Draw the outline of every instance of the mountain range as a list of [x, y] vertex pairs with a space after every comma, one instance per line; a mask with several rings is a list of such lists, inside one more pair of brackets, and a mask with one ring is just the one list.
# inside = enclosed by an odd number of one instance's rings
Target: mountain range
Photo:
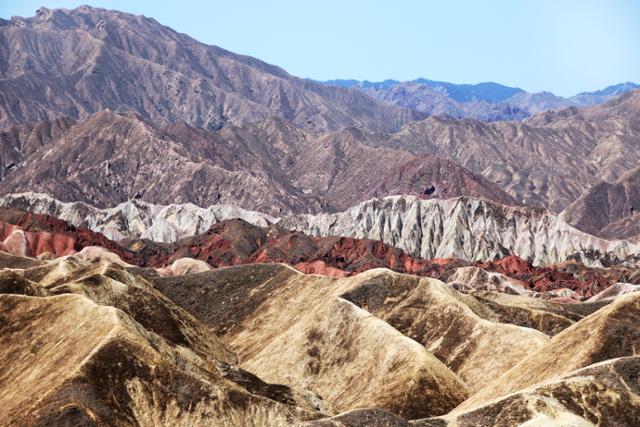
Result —
[[183, 425], [348, 427], [621, 426], [640, 425], [640, 89], [632, 82], [566, 98], [492, 83], [458, 84], [421, 79], [408, 82], [314, 81], [293, 76], [277, 66], [198, 41], [144, 16], [80, 5], [76, 10], [39, 8], [34, 17], [0, 20], [0, 425], [166, 426]]
[[217, 222], [237, 218], [256, 226], [266, 227], [275, 224], [287, 230], [297, 230], [309, 236], [326, 237], [342, 237], [374, 240], [402, 250], [411, 256], [424, 259], [456, 259], [473, 262], [498, 259], [515, 255], [536, 266], [542, 266], [570, 261], [578, 261], [589, 266], [637, 265], [640, 246], [621, 240], [608, 240], [597, 238], [574, 228], [544, 208], [509, 206], [488, 200], [465, 197], [426, 200], [413, 196], [393, 196], [368, 200], [339, 213], [302, 214], [274, 217], [257, 212], [231, 208], [225, 205], [213, 205], [205, 209], [192, 204], [160, 206], [135, 200], [102, 210], [83, 203], [64, 203], [43, 194], [23, 193], [0, 197], [0, 206], [46, 215], [70, 222], [73, 226], [90, 229], [115, 240], [149, 239], [162, 243], [175, 243], [211, 231]]
[[[201, 233], [192, 234], [175, 241], [165, 242], [136, 237], [133, 231], [128, 232], [124, 223], [107, 227], [103, 223], [94, 225], [94, 231], [49, 215], [36, 213], [14, 208], [0, 208], [0, 250], [19, 257], [36, 257], [42, 261], [68, 256], [91, 262], [109, 262], [135, 269], [138, 273], [164, 276], [186, 275], [234, 265], [279, 262], [287, 264], [302, 272], [335, 277], [346, 277], [375, 268], [387, 268], [400, 273], [439, 278], [459, 290], [486, 290], [560, 301], [596, 301], [640, 289], [640, 275], [633, 266], [618, 265], [605, 267], [589, 267], [574, 259], [561, 263], [536, 266], [514, 255], [491, 261], [472, 262], [459, 259], [429, 259], [413, 256], [403, 250], [378, 240], [338, 236], [311, 236], [299, 231], [285, 229], [277, 224], [258, 226], [237, 218], [220, 220]], [[130, 234], [131, 238], [115, 241], [109, 239], [95, 229], [100, 229], [112, 234]], [[148, 230], [161, 228], [162, 220], [155, 218]], [[134, 224], [142, 219], [133, 217]]]
[[0, 21], [0, 32], [4, 45], [0, 60], [0, 128], [12, 124], [48, 120], [64, 116], [81, 119], [106, 108], [116, 111], [131, 111], [160, 125], [182, 121], [211, 131], [233, 123], [260, 121], [273, 117], [283, 118], [311, 131], [324, 131], [354, 125], [373, 130], [392, 130], [423, 115], [413, 111], [375, 102], [358, 91], [330, 87], [291, 76], [282, 69], [250, 57], [238, 55], [217, 47], [200, 43], [184, 34], [178, 33], [150, 18], [84, 6], [72, 10], [39, 8], [34, 18], [15, 17]]
[[[352, 84], [353, 88], [336, 87], [293, 77], [277, 67], [198, 42], [149, 18], [82, 6], [74, 10], [41, 8], [34, 18], [15, 17], [0, 24], [0, 32], [7, 48], [2, 51], [0, 138], [0, 193], [40, 191], [69, 202], [82, 201], [104, 208], [134, 198], [162, 204], [191, 202], [203, 206], [222, 202], [274, 215], [342, 210], [373, 197], [403, 194], [442, 198], [462, 196], [482, 197], [503, 203], [543, 206], [559, 214], [598, 182], [615, 182], [638, 163], [640, 94], [627, 84], [580, 96], [601, 100], [622, 93], [604, 104], [539, 113], [521, 122], [490, 122], [432, 116], [411, 109], [389, 106], [362, 93], [358, 88], [394, 89], [397, 83]], [[456, 102], [500, 102], [529, 93], [497, 84], [459, 85], [421, 80], [411, 84], [431, 85]]]
[[600, 104], [624, 93], [640, 88], [640, 85], [630, 82], [617, 84], [592, 92], [583, 92], [567, 98], [555, 95], [549, 92], [530, 93], [518, 88], [510, 87], [491, 82], [472, 84], [456, 84], [419, 78], [411, 81], [388, 80], [377, 82], [350, 80], [331, 80], [322, 82], [330, 86], [358, 89], [370, 96], [391, 105], [408, 108], [432, 115], [445, 115], [454, 118], [470, 118], [487, 121], [512, 120], [522, 120], [534, 114], [553, 109], [561, 109], [574, 106], [580, 107]]
[[485, 198], [507, 204], [525, 204], [545, 207], [560, 213], [594, 185], [619, 179], [640, 162], [640, 148], [636, 142], [640, 135], [640, 94], [631, 92], [599, 106], [543, 113], [521, 122], [487, 122], [432, 117], [409, 124], [396, 133], [371, 133], [352, 128], [317, 135], [303, 130], [284, 120], [276, 119], [237, 126], [231, 125], [212, 133], [183, 123], [161, 126], [146, 121], [136, 114], [101, 111], [79, 121], [67, 118], [33, 124], [15, 125], [0, 133], [0, 159], [3, 165], [0, 193], [32, 191], [48, 193], [65, 201], [83, 201], [102, 208], [134, 198], [162, 204], [190, 202], [202, 206], [218, 203], [232, 204], [270, 214], [318, 212], [342, 210], [372, 197], [403, 194], [444, 198], [464, 195]]
[[100, 111], [81, 121], [63, 119], [31, 125], [19, 125], [0, 133], [0, 155], [5, 171], [0, 184], [0, 192], [39, 191], [67, 201], [82, 201], [104, 208], [135, 198], [162, 204], [191, 202], [201, 206], [217, 203], [227, 203], [270, 214], [344, 209], [372, 197], [388, 194], [412, 194], [427, 197], [453, 197], [466, 194], [509, 203], [518, 203], [495, 184], [470, 172], [449, 159], [369, 144], [368, 136], [353, 128], [316, 136], [279, 119], [239, 126], [227, 126], [214, 134], [182, 123], [159, 127], [134, 114]]

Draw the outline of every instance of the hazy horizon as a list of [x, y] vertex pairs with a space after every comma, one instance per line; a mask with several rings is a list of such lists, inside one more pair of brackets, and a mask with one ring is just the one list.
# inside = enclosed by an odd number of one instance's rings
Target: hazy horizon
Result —
[[[89, 5], [149, 16], [204, 43], [216, 45], [233, 52], [252, 56], [283, 68], [291, 74], [316, 80], [350, 79], [376, 81], [391, 79], [404, 81], [424, 78], [461, 84], [466, 83], [494, 82], [532, 92], [548, 91], [564, 96], [593, 91], [624, 82], [640, 82], [640, 51], [636, 46], [640, 36], [640, 4], [631, 0], [597, 1], [566, 1], [558, 4], [549, 0], [530, 2], [511, 2], [503, 0], [488, 2], [457, 1], [440, 4], [402, 1], [394, 7], [373, 6], [361, 1], [342, 3], [331, 1], [307, 5], [291, 1], [281, 1], [270, 4], [255, 2], [224, 3], [195, 1], [166, 4], [147, 1], [96, 0]], [[73, 8], [88, 2], [67, 0], [35, 1], [26, 0], [17, 4], [0, 4], [0, 16], [8, 20], [11, 16], [33, 16], [40, 6]]]

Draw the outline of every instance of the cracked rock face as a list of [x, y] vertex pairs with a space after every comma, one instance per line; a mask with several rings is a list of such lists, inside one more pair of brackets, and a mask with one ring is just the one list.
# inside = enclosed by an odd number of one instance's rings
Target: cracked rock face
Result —
[[511, 207], [477, 199], [463, 198], [440, 200], [423, 200], [409, 196], [390, 196], [361, 203], [346, 211], [334, 214], [304, 215], [289, 216], [278, 222], [281, 226], [320, 236], [337, 235], [375, 239], [400, 248], [415, 256], [426, 258], [456, 258], [472, 261], [482, 261], [516, 255], [537, 265], [543, 265], [562, 262], [569, 259], [577, 259], [588, 265], [596, 266], [611, 263], [621, 263], [627, 258], [638, 253], [640, 246], [624, 241], [609, 241], [592, 236], [575, 229], [544, 209]]

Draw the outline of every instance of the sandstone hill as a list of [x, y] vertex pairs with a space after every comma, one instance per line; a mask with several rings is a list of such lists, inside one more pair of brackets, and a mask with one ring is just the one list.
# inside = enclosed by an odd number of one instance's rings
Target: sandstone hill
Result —
[[[515, 425], [528, 421], [551, 425], [580, 421], [584, 425], [610, 422], [618, 426], [638, 419], [637, 360], [637, 304], [640, 294], [624, 296], [605, 306], [585, 306], [584, 315], [571, 319], [578, 307], [552, 312], [556, 305], [529, 298], [498, 302], [502, 299], [458, 292], [435, 280], [394, 274], [387, 270], [371, 270], [352, 278], [332, 279], [303, 275], [282, 267], [253, 265], [218, 270], [187, 276], [154, 279], [154, 284], [172, 300], [215, 329], [232, 348], [238, 348], [241, 365], [260, 372], [271, 372], [279, 380], [299, 381], [326, 391], [327, 401], [345, 413], [309, 425], [434, 425]], [[377, 341], [379, 334], [358, 324], [352, 317], [354, 306], [375, 316], [369, 322], [385, 321], [395, 330], [423, 345], [451, 370], [459, 375], [471, 397], [449, 413], [435, 418], [407, 421], [419, 409], [404, 405], [402, 398], [394, 405], [382, 399], [375, 409], [364, 410], [340, 406], [344, 401], [352, 401], [351, 390], [361, 391], [357, 399], [364, 399], [377, 383], [362, 380], [366, 375], [351, 377], [354, 367], [364, 368], [370, 351], [383, 352], [391, 345], [402, 345], [391, 338]], [[554, 324], [552, 336], [517, 322], [525, 318], [540, 320], [536, 325], [542, 329]], [[377, 379], [394, 359], [391, 355], [378, 358], [374, 373]], [[380, 343], [365, 353], [352, 347], [353, 339], [364, 344], [368, 338]], [[549, 354], [562, 355], [552, 370], [542, 369]], [[508, 383], [512, 394], [503, 397], [493, 391], [492, 384], [501, 387]], [[496, 316], [509, 308], [521, 311], [512, 317]], [[422, 410], [432, 411], [438, 400], [431, 400]], [[336, 361], [330, 353], [337, 347], [343, 356]], [[374, 390], [384, 395], [389, 389], [381, 387]], [[622, 335], [610, 332], [621, 328], [626, 332]], [[344, 388], [345, 378], [349, 379], [349, 393]], [[395, 392], [404, 393], [406, 388], [394, 387]], [[410, 401], [416, 405], [421, 399], [417, 396]], [[202, 290], [198, 298], [191, 297], [197, 290]], [[336, 363], [343, 367], [338, 371], [332, 370]], [[332, 382], [326, 383], [324, 375], [330, 375]], [[431, 390], [437, 390], [440, 383], [434, 383]], [[585, 331], [596, 331], [586, 338]], [[367, 338], [359, 334], [368, 330]]]
[[0, 371], [0, 400], [3, 410], [0, 419], [1, 425], [164, 425], [221, 423], [227, 425], [287, 425], [295, 421], [320, 417], [316, 395], [299, 393], [281, 385], [272, 385], [237, 367], [237, 357], [204, 325], [165, 298], [146, 281], [114, 265], [90, 264], [69, 258], [20, 270], [0, 270], [0, 304], [4, 321], [0, 326], [2, 367]]
[[516, 425], [526, 422], [559, 425], [563, 423], [633, 425], [640, 412], [637, 379], [639, 292], [593, 303], [560, 304], [527, 296], [470, 290], [460, 292], [439, 281], [375, 269], [347, 278], [307, 275], [281, 264], [252, 264], [178, 276], [138, 275], [136, 270], [105, 261], [89, 262], [72, 255], [50, 261], [0, 254], [0, 301], [4, 320], [1, 329], [0, 401], [4, 410], [0, 417], [3, 425], [45, 424], [128, 425], [202, 425], [206, 424], [279, 426], [294, 425], [415, 425]]
[[618, 298], [612, 303], [588, 316], [558, 334], [542, 347], [532, 352], [504, 375], [487, 384], [455, 411], [467, 410], [485, 402], [552, 379], [562, 377], [575, 370], [612, 359], [630, 356], [637, 356], [640, 352], [640, 332], [637, 327], [640, 303], [640, 294], [635, 293]]

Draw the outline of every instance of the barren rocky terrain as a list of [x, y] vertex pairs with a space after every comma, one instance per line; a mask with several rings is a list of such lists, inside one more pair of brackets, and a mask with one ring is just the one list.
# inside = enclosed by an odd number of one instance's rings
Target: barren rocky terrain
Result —
[[520, 202], [544, 206], [556, 212], [561, 211], [591, 187], [601, 181], [613, 182], [630, 170], [637, 167], [639, 154], [637, 142], [640, 136], [640, 91], [632, 91], [601, 105], [581, 109], [575, 108], [541, 113], [521, 122], [500, 122], [488, 123], [469, 119], [461, 120], [433, 117], [407, 125], [400, 131], [375, 143], [395, 147], [401, 147], [417, 154], [433, 154], [453, 159], [472, 172], [479, 174], [495, 183]]
[[[546, 113], [533, 117], [522, 123], [510, 122], [489, 123], [433, 117], [410, 124], [393, 134], [374, 134], [351, 128], [319, 135], [309, 133], [286, 121], [275, 119], [253, 124], [231, 125], [212, 133], [183, 124], [158, 127], [135, 115], [101, 111], [78, 123], [68, 119], [34, 125], [20, 125], [0, 133], [3, 170], [0, 192], [35, 191], [47, 193], [66, 201], [82, 201], [105, 207], [137, 197], [149, 202], [166, 204], [188, 202], [206, 206], [217, 203], [227, 203], [272, 214], [330, 211], [344, 209], [372, 197], [400, 194], [408, 194], [426, 197], [453, 197], [462, 195], [486, 198], [508, 204], [540, 205], [558, 213], [599, 183], [613, 183], [638, 165], [640, 154], [636, 141], [640, 138], [640, 91], [635, 91], [599, 106]], [[174, 179], [186, 175], [191, 179]]]
[[575, 229], [545, 209], [537, 208], [506, 206], [479, 199], [461, 198], [441, 200], [422, 200], [409, 196], [391, 196], [386, 198], [372, 199], [337, 214], [295, 215], [286, 217], [278, 224], [283, 227], [299, 230], [311, 235], [327, 236], [334, 235], [380, 240], [390, 245], [398, 247], [415, 256], [426, 258], [458, 258], [473, 261], [489, 260], [515, 254], [537, 265], [562, 262], [573, 258], [591, 265], [608, 265], [627, 262], [635, 263], [635, 257], [639, 249], [637, 245], [623, 240], [611, 241], [595, 237]]
[[580, 229], [592, 234], [598, 235], [608, 238], [620, 238], [636, 240], [640, 237], [640, 224], [638, 215], [640, 207], [640, 168], [636, 168], [629, 171], [613, 182], [604, 181], [595, 185], [564, 210], [561, 215], [564, 220]]
[[366, 135], [353, 128], [319, 137], [301, 130], [288, 122], [276, 119], [249, 125], [227, 127], [216, 133], [205, 132], [183, 123], [159, 128], [135, 115], [101, 111], [80, 122], [64, 120], [65, 131], [57, 122], [12, 128], [0, 135], [0, 159], [5, 165], [5, 176], [0, 182], [0, 194], [27, 191], [45, 192], [67, 202], [84, 202], [104, 208], [135, 198], [159, 204], [192, 203], [202, 206], [214, 204], [230, 204], [271, 214], [329, 211], [347, 208], [368, 198], [390, 194], [411, 194], [429, 198], [465, 195], [487, 198], [509, 204], [517, 202], [494, 183], [471, 173], [451, 160], [429, 155], [415, 155], [403, 150], [368, 145]]
[[490, 83], [463, 85], [420, 79], [410, 82], [314, 81], [293, 76], [281, 68], [198, 41], [145, 16], [84, 6], [72, 10], [40, 8], [33, 17], [0, 19], [0, 426], [233, 426], [384, 427], [640, 426], [640, 89], [631, 82], [567, 98]]
[[[332, 86], [293, 77], [275, 66], [198, 42], [149, 18], [84, 6], [73, 10], [41, 10], [32, 18], [15, 17], [0, 26], [6, 49], [2, 49], [0, 164], [0, 192], [40, 191], [69, 202], [82, 201], [103, 207], [138, 197], [153, 203], [189, 202], [205, 206], [221, 202], [272, 214], [342, 210], [371, 197], [401, 194], [425, 195], [431, 197], [480, 196], [506, 203], [542, 206], [559, 213], [600, 182], [613, 183], [639, 163], [639, 94], [631, 83], [580, 96], [568, 104], [524, 108], [530, 116], [522, 122], [499, 121], [491, 123], [470, 119], [430, 116], [412, 109], [391, 106], [366, 95], [360, 89]], [[436, 91], [429, 89], [424, 98], [460, 99], [468, 104], [488, 103], [488, 116], [502, 100], [536, 96], [498, 85], [453, 85], [440, 82]], [[507, 108], [520, 111], [524, 99]]]
[[158, 124], [185, 122], [211, 131], [233, 123], [262, 121], [272, 117], [287, 119], [311, 131], [324, 131], [354, 125], [373, 130], [391, 130], [425, 115], [417, 112], [380, 103], [355, 90], [330, 87], [291, 76], [282, 69], [254, 58], [235, 54], [218, 47], [204, 44], [162, 25], [153, 19], [105, 9], [82, 6], [72, 10], [39, 8], [35, 16], [28, 18], [15, 17], [0, 21], [2, 41], [0, 90], [3, 94], [0, 104], [0, 127], [18, 123], [43, 121], [64, 116], [81, 119], [106, 108], [116, 111], [131, 111]]
[[3, 425], [50, 424], [168, 425], [220, 423], [230, 425], [382, 425], [390, 419], [397, 425], [475, 425], [492, 421], [505, 426], [528, 421], [559, 425], [569, 420], [582, 426], [605, 422], [631, 426], [639, 417], [637, 387], [639, 293], [624, 295], [599, 303], [558, 304], [523, 296], [518, 297], [487, 291], [460, 292], [438, 280], [398, 274], [384, 269], [374, 269], [347, 279], [303, 274], [281, 264], [257, 264], [175, 276], [140, 276], [108, 261], [93, 263], [71, 256], [47, 261], [4, 255], [0, 259], [0, 302], [3, 314], [0, 378]]
[[598, 300], [636, 290], [640, 277], [635, 264], [619, 265], [596, 268], [587, 266], [575, 260], [543, 266], [536, 266], [513, 255], [497, 260], [472, 262], [459, 259], [428, 259], [415, 256], [377, 240], [338, 236], [314, 237], [272, 225], [261, 227], [236, 219], [220, 221], [201, 234], [183, 238], [173, 243], [156, 242], [145, 239], [110, 240], [101, 234], [50, 216], [13, 209], [1, 208], [0, 213], [0, 250], [16, 255], [52, 259], [74, 254], [84, 260], [95, 261], [103, 260], [131, 267], [155, 268], [160, 275], [177, 275], [233, 265], [272, 262], [285, 263], [303, 272], [339, 277], [345, 277], [374, 268], [388, 268], [397, 272], [442, 279], [460, 290], [496, 291], [504, 293], [569, 302], [591, 298]]

